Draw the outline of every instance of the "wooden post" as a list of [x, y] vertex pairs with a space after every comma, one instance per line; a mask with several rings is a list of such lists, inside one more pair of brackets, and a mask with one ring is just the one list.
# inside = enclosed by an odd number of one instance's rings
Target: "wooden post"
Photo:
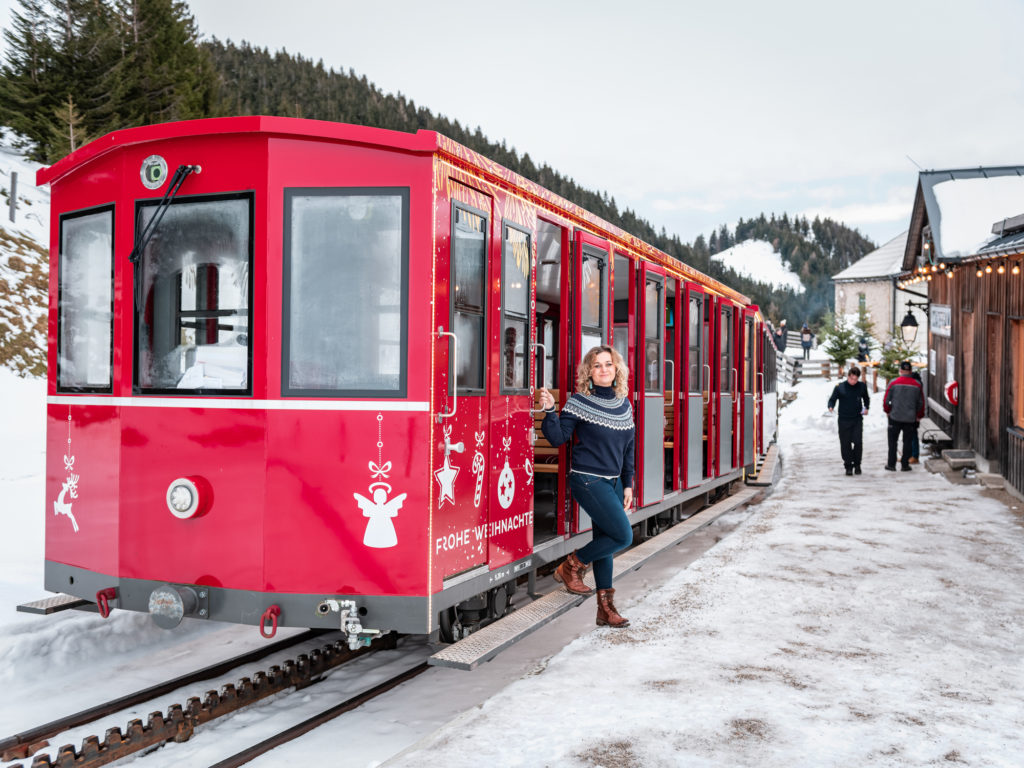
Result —
[[17, 202], [17, 190], [18, 172], [12, 170], [11, 175], [10, 191], [9, 202], [9, 218], [12, 223], [15, 222]]

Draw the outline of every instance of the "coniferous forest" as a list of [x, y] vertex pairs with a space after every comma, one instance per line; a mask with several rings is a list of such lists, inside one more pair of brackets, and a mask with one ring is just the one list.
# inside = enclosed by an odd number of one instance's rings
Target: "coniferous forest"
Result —
[[[622, 210], [608, 193], [584, 189], [558, 171], [483, 135], [481, 130], [434, 113], [399, 94], [384, 94], [364, 75], [336, 70], [297, 55], [215, 40], [203, 42], [186, 3], [179, 0], [19, 0], [4, 31], [6, 53], [0, 69], [0, 122], [26, 138], [28, 155], [39, 162], [52, 163], [87, 142], [114, 130], [160, 122], [227, 115], [268, 114], [346, 122], [409, 132], [425, 129], [438, 131], [530, 179], [702, 271], [728, 283], [757, 301], [771, 320], [788, 318], [791, 324], [818, 321], [833, 303], [830, 277], [876, 247], [860, 233], [830, 219], [791, 218], [786, 214], [740, 220], [733, 231], [726, 225], [690, 244], [654, 226], [628, 208]], [[771, 242], [802, 280], [805, 293], [774, 289], [740, 276], [710, 257], [751, 237]]]

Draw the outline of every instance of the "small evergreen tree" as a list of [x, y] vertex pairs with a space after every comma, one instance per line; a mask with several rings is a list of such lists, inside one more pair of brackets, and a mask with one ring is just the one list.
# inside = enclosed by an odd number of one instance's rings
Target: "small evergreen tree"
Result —
[[898, 331], [890, 334], [887, 343], [883, 345], [879, 373], [887, 382], [899, 377], [899, 366], [902, 361], [910, 360], [915, 357], [916, 351], [902, 339], [902, 335]]
[[843, 317], [832, 316], [832, 327], [828, 330], [826, 340], [823, 345], [823, 349], [830, 359], [838, 365], [841, 376], [847, 361], [856, 357], [858, 346], [856, 331]]
[[874, 337], [875, 331], [874, 325], [864, 305], [858, 305], [858, 318], [854, 325], [857, 335], [858, 342], [862, 339], [867, 340], [868, 352], [869, 358], [871, 349], [877, 345]]

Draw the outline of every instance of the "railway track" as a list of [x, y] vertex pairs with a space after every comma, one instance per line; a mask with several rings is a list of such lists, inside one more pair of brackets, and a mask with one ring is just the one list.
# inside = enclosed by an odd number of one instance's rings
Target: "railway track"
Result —
[[[142, 750], [155, 748], [169, 741], [186, 742], [199, 726], [290, 688], [302, 688], [317, 682], [327, 671], [374, 650], [394, 647], [398, 637], [389, 633], [369, 646], [352, 651], [340, 639], [242, 679], [236, 684], [223, 685], [219, 691], [209, 690], [203, 698], [191, 697], [184, 705], [174, 704], [164, 712], [157, 711], [150, 714], [145, 724], [139, 719], [130, 720], [125, 731], [117, 727], [107, 729], [102, 739], [95, 735], [84, 738], [80, 750], [71, 745], [60, 746], [54, 758], [40, 754], [33, 759], [32, 768], [60, 767], [91, 768], [104, 765]], [[0, 740], [0, 760], [8, 761], [25, 759], [49, 745], [48, 740], [69, 729], [83, 725], [192, 683], [221, 676], [240, 665], [254, 662], [323, 634], [324, 630], [312, 630], [200, 670], [95, 706]]]

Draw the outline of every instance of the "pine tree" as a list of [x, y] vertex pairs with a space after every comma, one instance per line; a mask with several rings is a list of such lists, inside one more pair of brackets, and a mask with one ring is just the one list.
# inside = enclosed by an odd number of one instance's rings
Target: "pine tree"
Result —
[[51, 126], [52, 134], [48, 146], [59, 157], [69, 154], [90, 140], [83, 128], [83, 119], [70, 93], [65, 103], [54, 111], [57, 122]]
[[[856, 357], [858, 345], [855, 329], [841, 316], [831, 316], [831, 327], [827, 329], [827, 337], [822, 347], [830, 359], [838, 365], [840, 377], [847, 362]], [[822, 335], [826, 335], [823, 330]]]
[[871, 349], [877, 345], [875, 341], [875, 330], [874, 325], [870, 318], [865, 305], [859, 303], [858, 308], [858, 318], [855, 325], [858, 341], [862, 339], [867, 341], [868, 350], [869, 356]]
[[899, 366], [901, 362], [913, 359], [916, 354], [915, 350], [904, 341], [900, 332], [890, 334], [887, 343], [883, 345], [879, 373], [887, 382], [899, 377]]
[[[3, 31], [6, 51], [3, 64], [0, 68], [0, 123], [10, 127], [33, 142], [38, 142], [41, 137], [47, 134], [53, 111], [59, 100], [54, 96], [52, 72], [56, 50], [49, 36], [52, 20], [47, 3], [40, 0], [19, 0], [22, 11], [12, 10], [11, 26]], [[37, 147], [29, 153], [31, 158], [38, 161], [45, 159]]]

